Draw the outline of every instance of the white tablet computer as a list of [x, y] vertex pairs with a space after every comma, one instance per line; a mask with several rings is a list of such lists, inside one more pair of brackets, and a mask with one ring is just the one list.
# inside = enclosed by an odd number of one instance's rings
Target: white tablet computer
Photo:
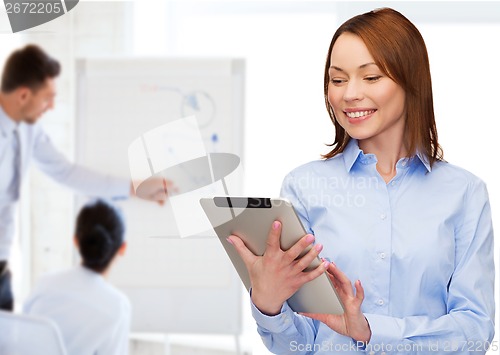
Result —
[[[281, 249], [287, 250], [306, 234], [304, 229], [291, 203], [284, 199], [279, 199], [223, 196], [225, 197], [202, 198], [200, 202], [221, 243], [237, 271], [247, 290], [251, 287], [249, 275], [245, 265], [236, 250], [226, 239], [230, 235], [235, 235], [241, 238], [249, 249], [256, 255], [263, 255], [266, 248], [266, 243], [272, 223], [276, 220], [282, 222]], [[291, 308], [296, 312], [302, 312], [336, 314], [342, 314], [344, 310], [333, 286], [327, 275], [324, 272], [321, 276], [303, 285], [288, 301]], [[311, 264], [309, 269], [316, 267], [322, 262], [317, 257]], [[311, 248], [310, 245], [305, 252]]]

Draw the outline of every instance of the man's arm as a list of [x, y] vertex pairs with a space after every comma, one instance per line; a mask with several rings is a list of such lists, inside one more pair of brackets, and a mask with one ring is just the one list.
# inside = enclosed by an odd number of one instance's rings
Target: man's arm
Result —
[[130, 194], [130, 181], [127, 179], [114, 177], [92, 171], [93, 170], [72, 163], [53, 145], [50, 138], [41, 128], [36, 134], [33, 153], [33, 157], [39, 169], [48, 175], [56, 181], [70, 188], [87, 195], [112, 198], [127, 198]]

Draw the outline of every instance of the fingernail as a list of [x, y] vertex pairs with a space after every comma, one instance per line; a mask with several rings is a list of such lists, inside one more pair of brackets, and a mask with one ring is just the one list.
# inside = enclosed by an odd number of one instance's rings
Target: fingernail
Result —
[[306, 238], [306, 240], [308, 243], [312, 243], [314, 240], [315, 239], [314, 236], [309, 234]]
[[273, 229], [276, 230], [279, 228], [280, 224], [278, 221], [274, 221], [273, 225]]
[[313, 247], [319, 252], [323, 249], [323, 245], [322, 244], [318, 244]]
[[233, 241], [228, 237], [226, 239], [229, 243], [233, 245]]
[[324, 261], [323, 264], [324, 267], [327, 268], [328, 268], [329, 263], [330, 264], [328, 261]]

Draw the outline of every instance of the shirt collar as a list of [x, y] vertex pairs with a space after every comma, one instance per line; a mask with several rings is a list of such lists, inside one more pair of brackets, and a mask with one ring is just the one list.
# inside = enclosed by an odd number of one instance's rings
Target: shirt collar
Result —
[[98, 272], [92, 270], [80, 264], [81, 265], [77, 265], [73, 268], [78, 272], [86, 276], [87, 277], [102, 280], [104, 280], [104, 278], [102, 274]]
[[3, 109], [3, 108], [0, 104], [0, 133], [5, 137], [9, 135], [15, 130], [17, 129], [18, 125], [17, 123], [8, 116], [7, 115]]
[[423, 165], [424, 165], [428, 172], [431, 172], [431, 166], [429, 162], [429, 160], [425, 155], [418, 151], [416, 155]]
[[[351, 138], [343, 152], [344, 162], [347, 171], [350, 172], [356, 161], [358, 161], [363, 164], [370, 164], [376, 162], [376, 158], [374, 154], [365, 154], [359, 147], [357, 140]], [[432, 170], [427, 157], [420, 152], [417, 152], [416, 156], [420, 162], [424, 165], [428, 172]], [[405, 160], [414, 160], [412, 158]]]
[[358, 158], [360, 154], [363, 154], [362, 150], [359, 148], [357, 140], [351, 138], [343, 152], [344, 161], [345, 165], [347, 171], [350, 172], [353, 166]]

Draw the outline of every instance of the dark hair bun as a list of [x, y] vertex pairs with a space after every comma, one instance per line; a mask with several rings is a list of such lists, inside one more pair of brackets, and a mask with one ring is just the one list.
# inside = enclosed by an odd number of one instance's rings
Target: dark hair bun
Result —
[[109, 232], [101, 225], [99, 224], [92, 227], [88, 234], [82, 237], [80, 243], [80, 251], [83, 258], [87, 263], [89, 265], [98, 265], [103, 263], [114, 250], [114, 246], [111, 239]]
[[105, 271], [124, 241], [124, 225], [121, 217], [117, 210], [107, 203], [101, 200], [98, 200], [83, 207], [78, 215], [75, 233], [79, 246], [79, 251], [82, 258], [83, 265], [99, 273]]

